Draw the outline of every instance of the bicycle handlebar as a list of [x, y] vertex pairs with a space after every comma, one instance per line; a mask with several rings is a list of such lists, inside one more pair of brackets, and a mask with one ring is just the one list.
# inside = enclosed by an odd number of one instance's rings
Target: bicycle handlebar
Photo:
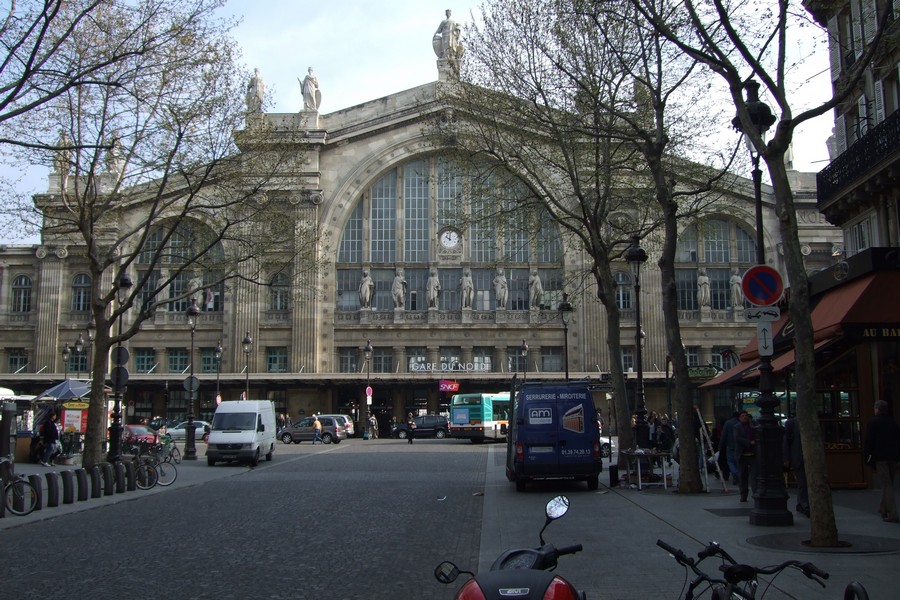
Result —
[[689, 566], [694, 566], [694, 560], [684, 554], [684, 552], [672, 546], [660, 539], [659, 538], [655, 544], [665, 550], [675, 558], [678, 563]]

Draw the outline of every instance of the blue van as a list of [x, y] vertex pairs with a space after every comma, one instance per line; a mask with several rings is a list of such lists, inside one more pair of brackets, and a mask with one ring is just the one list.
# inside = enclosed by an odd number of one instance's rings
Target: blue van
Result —
[[551, 383], [523, 383], [515, 396], [513, 411], [514, 418], [510, 420], [507, 441], [507, 455], [506, 472], [508, 480], [515, 482], [517, 491], [524, 491], [528, 481], [548, 479], [573, 479], [587, 482], [588, 489], [596, 491], [602, 466], [600, 435], [596, 411], [591, 393], [586, 382]]

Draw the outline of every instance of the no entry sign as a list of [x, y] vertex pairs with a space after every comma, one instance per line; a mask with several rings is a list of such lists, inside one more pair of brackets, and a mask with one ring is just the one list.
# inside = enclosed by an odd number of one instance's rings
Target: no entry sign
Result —
[[748, 269], [742, 277], [742, 289], [747, 300], [758, 306], [770, 306], [779, 300], [783, 293], [783, 281], [779, 273], [771, 267], [763, 265], [757, 265]]

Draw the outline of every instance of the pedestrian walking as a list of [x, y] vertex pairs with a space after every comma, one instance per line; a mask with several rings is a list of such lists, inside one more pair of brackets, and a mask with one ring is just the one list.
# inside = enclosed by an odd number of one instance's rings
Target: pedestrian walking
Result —
[[797, 419], [793, 417], [785, 421], [783, 443], [783, 457], [785, 469], [792, 469], [797, 483], [797, 496], [796, 511], [808, 517], [810, 516], [808, 492], [799, 426]]
[[54, 411], [49, 414], [47, 419], [42, 428], [42, 436], [44, 444], [44, 451], [41, 463], [44, 466], [50, 466], [54, 465], [53, 458], [61, 452], [59, 431], [56, 423], [58, 414]]
[[378, 439], [379, 435], [378, 434], [378, 422], [376, 417], [374, 414], [370, 414], [369, 418], [369, 422], [371, 433], [372, 439]]
[[313, 416], [314, 420], [313, 425], [314, 435], [312, 443], [314, 445], [318, 441], [319, 443], [323, 443], [321, 435], [322, 429], [322, 425], [317, 415]]
[[726, 480], [731, 477], [733, 483], [737, 485], [739, 471], [734, 454], [735, 446], [734, 427], [739, 421], [739, 414], [736, 410], [730, 418], [723, 425], [721, 435], [719, 441], [719, 465]]
[[755, 431], [752, 426], [750, 416], [746, 411], [740, 411], [739, 420], [732, 430], [735, 440], [735, 459], [738, 469], [738, 481], [740, 493], [740, 502], [747, 502], [748, 492], [754, 487], [756, 454], [755, 443]]
[[874, 406], [874, 416], [868, 423], [864, 446], [864, 452], [867, 464], [875, 469], [875, 478], [882, 491], [879, 512], [885, 522], [900, 523], [894, 492], [894, 483], [898, 461], [900, 461], [900, 427], [889, 414], [890, 410], [889, 404], [883, 400], [878, 400]]
[[409, 412], [407, 419], [407, 436], [408, 444], [413, 444], [415, 433], [416, 425], [413, 413]]

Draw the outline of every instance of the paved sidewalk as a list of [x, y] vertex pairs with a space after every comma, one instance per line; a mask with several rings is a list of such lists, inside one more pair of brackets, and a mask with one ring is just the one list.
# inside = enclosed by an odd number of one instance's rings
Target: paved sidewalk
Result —
[[[895, 570], [900, 562], [900, 525], [884, 523], [877, 512], [880, 495], [879, 490], [839, 490], [832, 493], [840, 539], [851, 545], [834, 549], [813, 549], [802, 543], [809, 538], [809, 519], [795, 513], [793, 526], [768, 528], [749, 524], [749, 515], [754, 503], [739, 503], [739, 493], [716, 491], [716, 480], [711, 480], [711, 493], [684, 495], [670, 488], [608, 488], [609, 472], [601, 473], [601, 489], [590, 493], [583, 483], [554, 482], [532, 486], [522, 494], [504, 476], [505, 448], [494, 447], [487, 466], [480, 566], [484, 570], [506, 547], [536, 547], [543, 520], [543, 503], [561, 492], [571, 499], [568, 515], [546, 528], [545, 540], [556, 545], [583, 544], [584, 552], [561, 558], [557, 572], [587, 592], [588, 598], [636, 599], [675, 597], [685, 578], [684, 569], [655, 543], [659, 538], [695, 557], [709, 541], [718, 541], [737, 561], [763, 567], [791, 559], [809, 561], [831, 574], [826, 590], [797, 571], [787, 571], [777, 578], [765, 598], [841, 598], [844, 586], [853, 579], [864, 583], [872, 600], [898, 598]], [[707, 573], [717, 573], [717, 564], [710, 559], [703, 564]], [[794, 508], [789, 497], [788, 509]]]
[[[26, 516], [18, 516], [7, 513], [0, 521], [0, 530], [26, 525], [37, 521], [56, 518], [63, 515], [86, 510], [91, 510], [100, 506], [137, 499], [144, 495], [162, 493], [169, 490], [199, 485], [212, 480], [221, 479], [246, 472], [249, 467], [235, 463], [221, 464], [211, 469], [207, 464], [205, 457], [205, 446], [198, 445], [198, 461], [184, 461], [176, 466], [178, 475], [174, 483], [165, 487], [158, 485], [149, 490], [136, 490], [93, 498], [89, 497], [84, 501], [76, 500], [70, 504], [63, 504], [62, 483], [59, 483], [59, 506], [47, 507], [47, 473], [57, 473], [57, 479], [62, 471], [78, 469], [81, 465], [60, 465], [45, 467], [39, 464], [23, 463], [16, 463], [16, 473], [27, 476], [34, 474], [39, 475], [43, 489], [42, 508]], [[75, 495], [77, 499], [77, 482]]]

